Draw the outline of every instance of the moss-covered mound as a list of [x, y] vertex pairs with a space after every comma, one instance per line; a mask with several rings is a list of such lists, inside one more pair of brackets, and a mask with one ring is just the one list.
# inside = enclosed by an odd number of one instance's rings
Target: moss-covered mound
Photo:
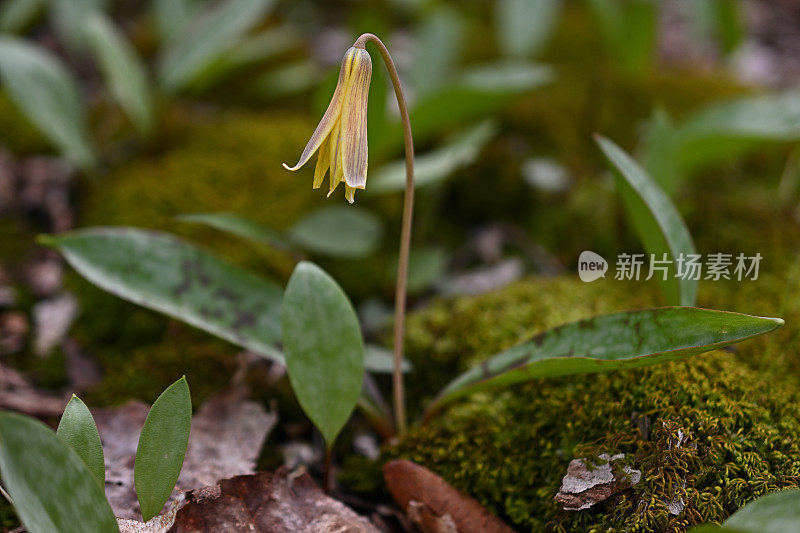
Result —
[[[443, 412], [426, 425], [413, 430], [389, 455], [406, 457], [426, 465], [524, 531], [683, 531], [691, 524], [722, 520], [744, 503], [766, 492], [800, 483], [800, 421], [797, 377], [779, 360], [769, 363], [760, 356], [777, 343], [789, 354], [796, 352], [780, 342], [796, 335], [791, 324], [782, 332], [721, 352], [715, 352], [689, 361], [641, 370], [537, 381], [494, 392], [475, 395]], [[447, 379], [442, 370], [455, 370], [516, 342], [539, 329], [584, 316], [652, 304], [656, 288], [641, 282], [636, 287], [608, 279], [585, 285], [576, 279], [530, 280], [488, 296], [442, 301], [411, 319], [409, 355], [417, 365], [415, 376], [428, 375], [424, 381], [412, 377], [411, 390], [434, 391]], [[571, 459], [624, 452], [633, 467], [642, 471], [642, 481], [632, 489], [583, 512], [566, 512], [553, 500]], [[708, 291], [718, 307], [727, 304], [740, 311], [781, 305], [770, 291], [759, 305], [756, 289], [731, 294], [722, 288]], [[686, 507], [677, 515], [670, 514], [667, 503], [682, 499]], [[791, 305], [783, 310], [794, 316], [795, 309]]]

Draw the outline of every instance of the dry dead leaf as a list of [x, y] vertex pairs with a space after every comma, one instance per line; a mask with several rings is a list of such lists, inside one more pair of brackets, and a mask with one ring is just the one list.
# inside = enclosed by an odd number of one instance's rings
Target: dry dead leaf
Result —
[[0, 409], [6, 409], [19, 412], [37, 417], [56, 417], [60, 416], [69, 398], [37, 389], [31, 384], [16, 370], [0, 365]]
[[383, 468], [384, 478], [389, 489], [396, 502], [408, 515], [411, 520], [426, 533], [452, 532], [451, 521], [455, 526], [458, 533], [513, 533], [512, 529], [482, 506], [479, 502], [459, 492], [440, 477], [429, 470], [408, 460], [394, 460], [385, 464]]
[[165, 513], [155, 517], [145, 523], [137, 520], [133, 520], [122, 518], [117, 518], [117, 523], [121, 533], [166, 533], [173, 525], [178, 511], [185, 501], [182, 496], [172, 502]]
[[568, 467], [567, 473], [563, 478], [561, 487], [554, 499], [563, 505], [564, 510], [573, 511], [587, 509], [596, 504], [605, 500], [639, 482], [642, 473], [627, 466], [618, 466], [613, 463], [624, 458], [624, 454], [619, 454], [612, 456], [601, 454], [590, 465], [588, 459], [584, 458], [572, 460]]
[[218, 484], [186, 493], [186, 503], [178, 512], [170, 533], [241, 532], [299, 533], [379, 533], [378, 529], [368, 521], [340, 502], [325, 495], [307, 474], [296, 476], [283, 466], [273, 474], [265, 472], [222, 480]]

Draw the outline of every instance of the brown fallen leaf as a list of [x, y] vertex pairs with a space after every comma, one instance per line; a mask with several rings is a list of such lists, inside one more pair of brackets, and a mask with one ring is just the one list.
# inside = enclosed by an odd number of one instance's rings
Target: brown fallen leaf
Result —
[[180, 490], [188, 490], [215, 484], [219, 480], [239, 475], [253, 473], [265, 439], [275, 426], [278, 419], [276, 411], [267, 412], [261, 404], [244, 399], [245, 388], [233, 388], [210, 397], [198, 410], [192, 420], [192, 426], [187, 453], [177, 485]]
[[568, 467], [567, 473], [563, 478], [561, 487], [554, 499], [563, 505], [563, 510], [576, 511], [590, 508], [597, 503], [601, 502], [639, 482], [642, 473], [628, 466], [621, 466], [613, 464], [624, 458], [624, 454], [619, 454], [612, 456], [601, 454], [590, 463], [586, 458], [572, 460]]
[[59, 417], [67, 403], [68, 397], [40, 390], [35, 387], [26, 380], [22, 374], [10, 368], [0, 365], [0, 409], [7, 409], [38, 417]]
[[178, 512], [170, 533], [241, 532], [302, 533], [379, 533], [378, 529], [367, 520], [340, 502], [325, 495], [307, 473], [297, 476], [292, 474], [288, 469], [281, 467], [274, 473], [262, 472], [252, 475], [239, 476], [221, 481], [215, 485], [185, 493], [186, 503]]
[[120, 407], [112, 408], [91, 409], [93, 414], [103, 446], [106, 473], [105, 490], [106, 496], [117, 517], [134, 520], [142, 519], [134, 487], [134, 463], [139, 434], [150, 408], [146, 403], [133, 399]]
[[[244, 399], [242, 390], [230, 389], [210, 397], [198, 410], [193, 419], [188, 449], [179, 480], [168, 505], [183, 491], [213, 484], [218, 480], [241, 474], [252, 473], [265, 438], [277, 422], [277, 414], [267, 413], [260, 404]], [[141, 518], [139, 506], [134, 487], [134, 460], [140, 432], [149, 411], [149, 405], [139, 401], [131, 401], [118, 408], [96, 409], [92, 411], [97, 424], [104, 450], [106, 469], [106, 495], [117, 517], [135, 520]]]
[[429, 470], [408, 460], [394, 460], [385, 464], [383, 468], [384, 478], [391, 493], [397, 503], [424, 533], [440, 533], [453, 531], [447, 529], [448, 516], [454, 522], [457, 533], [513, 533], [512, 529], [482, 506], [479, 502], [459, 492], [440, 477]]

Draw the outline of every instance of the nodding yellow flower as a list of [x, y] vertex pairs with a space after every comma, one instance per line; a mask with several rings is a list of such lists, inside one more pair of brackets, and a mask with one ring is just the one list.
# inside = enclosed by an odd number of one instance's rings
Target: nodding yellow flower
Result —
[[353, 204], [355, 189], [364, 189], [366, 185], [368, 160], [367, 137], [367, 107], [372, 68], [370, 56], [364, 48], [351, 47], [346, 52], [343, 58], [337, 85], [331, 101], [319, 124], [307, 144], [297, 164], [293, 167], [283, 164], [287, 170], [293, 171], [302, 167], [319, 148], [319, 153], [314, 175], [313, 188], [320, 187], [328, 170], [330, 175], [330, 188], [328, 193], [329, 197], [341, 181], [345, 182], [345, 196], [349, 202]]

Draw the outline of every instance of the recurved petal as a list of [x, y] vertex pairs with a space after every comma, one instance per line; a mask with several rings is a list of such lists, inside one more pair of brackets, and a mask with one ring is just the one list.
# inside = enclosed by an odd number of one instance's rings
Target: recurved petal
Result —
[[330, 151], [329, 146], [330, 140], [330, 136], [326, 136], [320, 147], [314, 174], [313, 186], [314, 190], [320, 187], [330, 166]]
[[340, 115], [346, 89], [354, 58], [356, 49], [351, 47], [346, 52], [343, 58], [339, 74], [338, 82], [330, 103], [321, 120], [304, 149], [298, 162], [295, 166], [291, 167], [284, 163], [283, 166], [288, 170], [294, 171], [302, 167], [311, 157], [320, 146], [331, 131]]
[[350, 187], [362, 189], [366, 187], [368, 159], [367, 132], [367, 113], [369, 86], [371, 78], [372, 66], [370, 57], [367, 51], [363, 49], [356, 49], [351, 72], [348, 79], [342, 106], [341, 123], [341, 136], [344, 177], [345, 181]]

